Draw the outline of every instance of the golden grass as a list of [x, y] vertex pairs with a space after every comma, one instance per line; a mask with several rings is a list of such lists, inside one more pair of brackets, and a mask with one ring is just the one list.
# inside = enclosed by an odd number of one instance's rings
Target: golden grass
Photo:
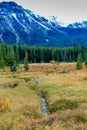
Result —
[[[8, 107], [10, 111], [8, 111], [4, 113], [0, 112], [0, 129], [7, 130], [25, 130], [23, 129], [34, 130], [87, 130], [87, 69], [83, 64], [83, 69], [81, 70], [76, 70], [76, 64], [74, 63], [49, 64], [42, 64], [30, 64], [30, 68], [29, 72], [24, 72], [23, 64], [19, 67], [18, 72], [12, 73], [6, 68], [6, 72], [0, 71], [0, 97], [5, 99], [10, 102]], [[49, 108], [52, 113], [53, 114], [49, 116], [44, 118], [43, 116], [43, 112], [41, 106], [41, 95], [45, 97], [47, 103]], [[14, 83], [18, 83], [17, 87], [12, 88], [8, 86], [7, 88], [3, 87], [7, 84], [13, 84]], [[38, 81], [38, 84], [35, 82]]]

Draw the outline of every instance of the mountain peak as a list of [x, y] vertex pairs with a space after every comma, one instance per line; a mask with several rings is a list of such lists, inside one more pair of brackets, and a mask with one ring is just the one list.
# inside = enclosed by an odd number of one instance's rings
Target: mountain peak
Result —
[[19, 11], [23, 8], [16, 3], [17, 2], [9, 1], [10, 2], [2, 1], [4, 2], [0, 2], [0, 13], [7, 12], [5, 13], [11, 12], [17, 10], [15, 11]]
[[72, 24], [70, 24], [66, 27], [69, 28], [87, 28], [87, 21], [83, 21], [79, 22], [76, 22]]
[[[33, 11], [26, 9], [24, 9], [20, 4], [19, 6], [16, 2], [12, 1], [7, 1], [9, 2], [6, 1], [2, 1], [4, 2], [0, 2], [0, 10], [3, 9], [9, 9], [11, 11], [13, 9], [22, 9], [26, 11], [27, 13], [31, 13], [34, 14]], [[0, 13], [2, 13], [1, 11]], [[15, 11], [15, 13], [16, 13], [16, 12]], [[39, 15], [38, 14], [38, 16], [39, 16]]]
[[4, 6], [2, 7], [6, 6], [10, 6], [8, 5], [13, 6], [18, 6], [16, 2], [10, 1], [9, 2], [3, 1], [4, 2], [0, 2], [0, 6]]
[[[83, 21], [82, 23], [77, 22], [73, 24], [68, 25], [67, 27], [61, 26], [61, 24], [54, 15], [53, 17], [52, 15], [51, 19], [47, 19], [42, 16], [37, 15], [30, 10], [27, 10], [18, 5], [14, 2], [10, 1], [11, 2], [7, 2], [3, 1], [5, 2], [0, 2], [0, 43], [3, 42], [7, 43], [8, 44], [13, 44], [15, 43], [29, 45], [42, 46], [46, 46], [50, 47], [54, 46], [58, 47], [69, 46], [73, 45], [73, 43], [78, 42], [80, 43], [83, 42], [87, 44], [87, 21]], [[79, 28], [81, 29], [78, 29]]]

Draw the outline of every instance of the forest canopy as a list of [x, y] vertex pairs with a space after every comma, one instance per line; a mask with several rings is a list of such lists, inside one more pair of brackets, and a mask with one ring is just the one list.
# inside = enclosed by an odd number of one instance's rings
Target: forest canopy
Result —
[[0, 46], [0, 60], [1, 60], [6, 64], [4, 65], [8, 65], [10, 61], [9, 61], [11, 58], [12, 62], [13, 65], [15, 61], [17, 64], [21, 64], [24, 63], [24, 59], [27, 52], [28, 58], [28, 62], [31, 63], [48, 63], [52, 60], [56, 61], [57, 62], [76, 62], [77, 60], [78, 55], [80, 52], [82, 59], [82, 61], [85, 61], [85, 57], [87, 57], [87, 47], [86, 47], [82, 45], [82, 46], [75, 44], [74, 46], [66, 48], [57, 48], [41, 47], [32, 46], [18, 45], [16, 44], [12, 45], [8, 45], [4, 43], [1, 43]]

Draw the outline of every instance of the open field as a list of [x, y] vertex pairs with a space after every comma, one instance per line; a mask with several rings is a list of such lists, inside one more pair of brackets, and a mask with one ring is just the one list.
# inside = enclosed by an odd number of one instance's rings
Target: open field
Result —
[[[13, 73], [11, 72], [6, 68], [4, 73], [1, 69], [0, 72], [0, 130], [87, 130], [87, 67], [86, 69], [84, 65], [82, 70], [76, 70], [76, 66], [75, 63], [63, 63], [59, 64], [30, 64], [30, 67], [29, 72], [24, 72], [23, 64], [18, 68], [18, 72]], [[46, 116], [44, 114], [41, 101], [42, 97], [45, 99], [48, 106], [49, 111], [50, 115]]]

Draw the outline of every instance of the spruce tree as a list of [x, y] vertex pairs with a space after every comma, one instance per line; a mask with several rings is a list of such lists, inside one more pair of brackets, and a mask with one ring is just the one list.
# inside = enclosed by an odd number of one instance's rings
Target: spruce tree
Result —
[[16, 58], [17, 65], [18, 65], [20, 61], [19, 50], [19, 46], [18, 45], [14, 45], [15, 58]]
[[87, 68], [87, 51], [85, 54], [85, 59], [84, 63], [86, 68]]
[[2, 43], [0, 47], [0, 57], [2, 60], [2, 57], [4, 61], [6, 58], [6, 44], [4, 43]]
[[17, 67], [15, 63], [12, 67], [11, 65], [11, 71], [17, 72], [15, 71], [17, 71]]
[[76, 70], [82, 69], [82, 59], [81, 54], [78, 54], [76, 67], [78, 69]]
[[29, 69], [28, 59], [28, 55], [26, 51], [24, 61], [24, 65], [25, 71], [28, 71]]
[[7, 60], [7, 66], [10, 66], [10, 70], [12, 71], [16, 71], [16, 61], [13, 48], [12, 46], [9, 46], [9, 52]]
[[0, 60], [0, 68], [3, 69], [5, 68], [5, 64], [3, 58]]

